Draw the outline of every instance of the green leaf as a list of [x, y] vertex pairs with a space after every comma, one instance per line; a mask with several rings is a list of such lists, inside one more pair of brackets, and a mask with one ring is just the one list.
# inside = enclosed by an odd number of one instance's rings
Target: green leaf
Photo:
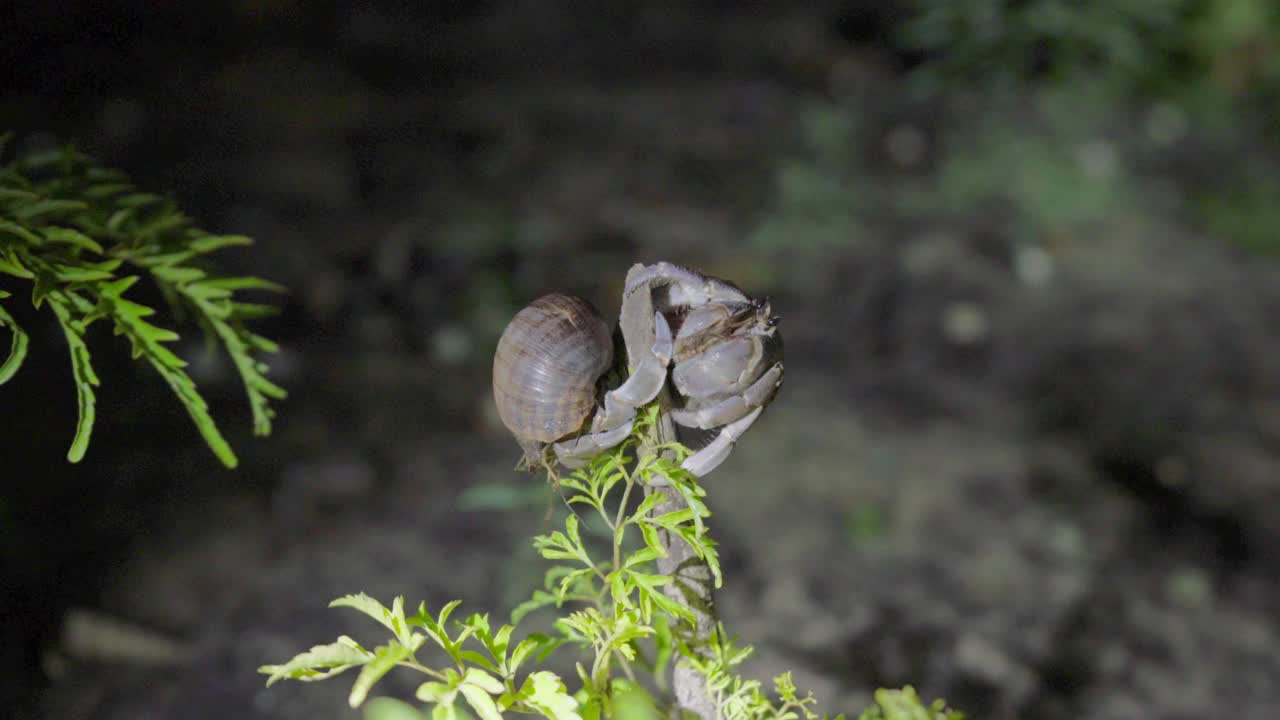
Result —
[[508, 664], [508, 670], [513, 676], [523, 664], [526, 659], [539, 648], [541, 644], [545, 643], [548, 638], [542, 635], [531, 635], [520, 642], [512, 652]]
[[652, 562], [666, 554], [660, 550], [662, 549], [647, 546], [627, 556], [624, 563], [624, 568], [630, 568], [636, 565]]
[[443, 627], [454, 610], [461, 604], [461, 600], [452, 600], [440, 609], [437, 622]]
[[89, 206], [83, 202], [71, 200], [49, 199], [22, 205], [13, 211], [13, 216], [22, 221], [31, 221], [40, 216], [59, 215], [86, 210]]
[[80, 232], [70, 228], [50, 226], [42, 228], [41, 232], [45, 240], [52, 243], [65, 244], [70, 245], [99, 254], [103, 254], [104, 250], [96, 241]]
[[664, 495], [658, 492], [650, 492], [642, 501], [633, 514], [628, 517], [626, 522], [631, 523], [638, 523], [645, 518], [659, 505], [666, 499]]
[[0, 218], [0, 233], [7, 233], [27, 242], [32, 245], [41, 245], [44, 241], [42, 237], [35, 232], [20, 224], [4, 219]]
[[150, 269], [154, 277], [167, 282], [178, 284], [191, 283], [207, 277], [207, 273], [201, 269], [185, 266], [158, 266]]
[[369, 700], [363, 707], [363, 720], [427, 720], [427, 716], [412, 705], [393, 698], [383, 697], [377, 697]]
[[24, 279], [33, 279], [35, 276], [33, 272], [25, 267], [12, 251], [0, 252], [0, 272]]
[[655, 631], [654, 635], [655, 655], [653, 670], [653, 675], [658, 681], [660, 687], [666, 689], [666, 670], [674, 652], [675, 644], [669, 622], [666, 615], [659, 615], [653, 619], [652, 626]]
[[658, 531], [654, 526], [648, 523], [640, 523], [639, 526], [644, 540], [647, 547], [657, 552], [659, 557], [666, 557], [666, 551], [662, 544]]
[[451, 702], [446, 704], [442, 703], [435, 706], [432, 712], [432, 720], [465, 720], [457, 710], [454, 704]]
[[491, 694], [497, 695], [504, 691], [504, 686], [501, 680], [478, 668], [470, 668], [464, 673], [463, 680], [464, 686], [468, 684], [478, 687]]
[[348, 699], [350, 707], [354, 708], [358, 707], [363, 703], [374, 684], [401, 661], [410, 658], [413, 650], [393, 640], [386, 645], [377, 648], [374, 658], [366, 662], [353, 686]]
[[206, 281], [202, 284], [208, 287], [234, 291], [239, 290], [253, 289], [284, 293], [288, 290], [278, 283], [255, 277], [229, 277]]
[[464, 650], [459, 652], [458, 656], [463, 660], [481, 667], [496, 673], [501, 671], [490, 659], [475, 651], [469, 650]]
[[453, 691], [449, 684], [437, 681], [429, 681], [421, 684], [417, 689], [415, 693], [415, 697], [424, 702], [438, 703], [447, 699], [451, 699]]
[[513, 609], [511, 616], [511, 622], [517, 624], [531, 612], [546, 606], [558, 604], [557, 596], [551, 593], [541, 590], [536, 590], [530, 599], [523, 602]]
[[374, 654], [365, 650], [349, 637], [343, 636], [332, 644], [315, 646], [306, 652], [298, 654], [286, 663], [281, 665], [267, 665], [259, 668], [258, 672], [269, 675], [267, 687], [282, 679], [294, 679], [304, 681], [314, 681], [334, 676], [352, 667], [364, 664], [374, 658]]
[[247, 246], [252, 244], [253, 240], [247, 236], [237, 235], [225, 235], [221, 236], [205, 236], [191, 242], [188, 246], [192, 251], [199, 253], [209, 253], [226, 247], [237, 246]]
[[354, 609], [365, 614], [389, 629], [403, 645], [410, 645], [410, 634], [403, 610], [403, 596], [398, 596], [394, 599], [392, 608], [388, 609], [375, 599], [363, 593], [349, 595], [336, 599], [329, 604], [329, 608], [344, 607]]
[[73, 463], [79, 462], [84, 456], [88, 446], [95, 418], [96, 397], [93, 388], [100, 383], [91, 364], [89, 351], [83, 340], [83, 327], [74, 322], [68, 300], [61, 294], [50, 295], [50, 305], [62, 329], [70, 352], [73, 376], [77, 388], [78, 419], [72, 443], [67, 455], [68, 460]]
[[[9, 354], [5, 360], [0, 366], [0, 385], [4, 384], [12, 378], [22, 364], [27, 352], [29, 341], [28, 336], [1, 304], [0, 307], [0, 326], [8, 327], [12, 335]], [[0, 290], [0, 299], [10, 297], [9, 293]]]
[[[482, 720], [501, 720], [502, 716], [489, 692], [475, 684], [465, 683], [459, 687], [460, 692]], [[499, 684], [499, 692], [501, 692], [501, 684]]]
[[521, 693], [526, 703], [550, 720], [583, 720], [577, 712], [578, 702], [567, 693], [564, 683], [557, 675], [548, 671], [539, 671], [532, 674], [527, 678]]

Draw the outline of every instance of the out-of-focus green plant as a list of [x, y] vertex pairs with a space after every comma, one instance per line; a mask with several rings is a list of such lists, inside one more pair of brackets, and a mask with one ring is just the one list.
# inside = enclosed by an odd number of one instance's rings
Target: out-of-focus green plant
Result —
[[[33, 306], [50, 308], [69, 346], [80, 415], [67, 459], [78, 463], [87, 450], [96, 414], [95, 387], [99, 385], [85, 337], [90, 326], [101, 320], [129, 341], [134, 358], [145, 359], [177, 395], [209, 447], [226, 466], [235, 467], [238, 459], [219, 430], [183, 361], [165, 346], [180, 336], [150, 320], [157, 312], [127, 293], [144, 275], [159, 289], [178, 318], [194, 318], [229, 356], [242, 381], [252, 412], [255, 434], [269, 434], [274, 413], [270, 402], [285, 397], [285, 391], [266, 378], [267, 367], [254, 354], [276, 352], [277, 344], [249, 330], [246, 322], [275, 312], [271, 306], [241, 301], [238, 290], [283, 290], [279, 285], [254, 277], [221, 277], [207, 271], [207, 257], [224, 248], [250, 244], [250, 238], [236, 235], [211, 235], [201, 230], [167, 198], [138, 190], [121, 171], [102, 167], [71, 147], [23, 155], [0, 167], [0, 301], [10, 300], [14, 293], [3, 288], [29, 284]], [[10, 352], [0, 367], [0, 385], [13, 377], [27, 355], [28, 335], [0, 302], [0, 326], [12, 333]], [[7, 138], [0, 136], [0, 153]]]
[[960, 128], [945, 137], [945, 151], [934, 177], [903, 192], [897, 198], [901, 210], [912, 214], [967, 213], [994, 206], [1007, 212], [1019, 241], [1038, 242], [1045, 237], [1073, 232], [1105, 219], [1114, 212], [1131, 207], [1137, 201], [1136, 182], [1127, 170], [1121, 147], [1107, 136], [1103, 118], [1091, 116], [1087, 109], [1096, 96], [1078, 91], [1046, 91], [1040, 94], [1034, 114], [1017, 124], [996, 113], [981, 117], [975, 126]]
[[[395, 667], [409, 669], [425, 676], [414, 695], [429, 708], [431, 720], [454, 720], [470, 714], [485, 720], [500, 720], [505, 713], [534, 714], [553, 720], [649, 720], [680, 715], [668, 697], [672, 663], [684, 663], [704, 678], [717, 717], [726, 720], [818, 720], [812, 695], [801, 696], [788, 673], [775, 677], [771, 694], [758, 681], [741, 677], [736, 668], [752, 651], [734, 644], [721, 626], [708, 637], [697, 637], [694, 611], [662, 591], [678, 579], [657, 571], [657, 560], [666, 555], [660, 532], [679, 539], [709, 568], [717, 588], [721, 581], [717, 550], [705, 524], [710, 515], [697, 479], [678, 465], [690, 451], [676, 444], [657, 444], [658, 405], [642, 410], [630, 439], [559, 482], [569, 505], [583, 512], [567, 514], [563, 529], [534, 537], [534, 547], [554, 565], [545, 571], [543, 586], [512, 612], [511, 622], [495, 629], [487, 615], [474, 614], [460, 622], [448, 623], [458, 600], [433, 613], [424, 604], [408, 615], [400, 597], [389, 608], [363, 594], [338, 598], [330, 606], [356, 609], [384, 626], [393, 638], [371, 650], [345, 635], [332, 644], [316, 646], [282, 664], [261, 667], [269, 685], [281, 679], [320, 680], [359, 667], [348, 703], [361, 707], [375, 683]], [[911, 689], [878, 692], [875, 707], [859, 716], [864, 720], [962, 720], [940, 702], [926, 708]], [[425, 720], [427, 711], [397, 700], [375, 699], [365, 707], [367, 720]], [[554, 634], [517, 635], [517, 626], [529, 613], [550, 607], [558, 608]], [[574, 679], [535, 666], [566, 644], [580, 651]], [[635, 503], [649, 484], [673, 485], [686, 506], [663, 512], [664, 494], [651, 492]]]
[[775, 198], [769, 213], [751, 235], [750, 242], [758, 251], [777, 254], [798, 254], [807, 258], [856, 241], [863, 233], [864, 216], [878, 198], [873, 185], [867, 182], [865, 173], [858, 172], [855, 143], [857, 127], [854, 115], [827, 102], [808, 105], [801, 113], [801, 149], [797, 156], [784, 164], [777, 174]]
[[1221, 188], [1201, 192], [1196, 198], [1197, 209], [1211, 235], [1228, 239], [1251, 252], [1273, 256], [1280, 255], [1280, 181], [1271, 176], [1251, 178], [1247, 181], [1231, 183]]

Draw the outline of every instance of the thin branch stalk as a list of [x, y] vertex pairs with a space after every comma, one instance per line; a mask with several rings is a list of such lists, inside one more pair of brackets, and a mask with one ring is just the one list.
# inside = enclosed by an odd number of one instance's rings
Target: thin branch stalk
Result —
[[[714, 635], [718, 621], [712, 590], [714, 586], [710, 568], [682, 538], [665, 530], [659, 530], [659, 539], [667, 556], [656, 561], [660, 573], [674, 579], [663, 587], [664, 594], [689, 609], [695, 618], [695, 626], [692, 633], [698, 644], [705, 642]], [[692, 713], [703, 720], [717, 720], [717, 706], [707, 686], [706, 677], [681, 662], [677, 649], [673, 668], [672, 686], [678, 709]], [[652, 512], [656, 516], [683, 509], [687, 504], [674, 486], [658, 487], [646, 487], [646, 493], [659, 493], [665, 498]], [[668, 414], [664, 412], [659, 415], [657, 444], [676, 441], [674, 426]]]

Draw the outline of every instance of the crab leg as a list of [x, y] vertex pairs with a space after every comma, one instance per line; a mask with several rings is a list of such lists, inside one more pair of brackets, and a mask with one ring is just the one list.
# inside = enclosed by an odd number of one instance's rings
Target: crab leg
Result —
[[702, 429], [711, 429], [734, 422], [756, 409], [763, 407], [771, 398], [781, 383], [783, 374], [782, 363], [775, 364], [742, 393], [696, 409], [671, 409], [672, 420], [680, 425]]
[[711, 472], [727, 458], [735, 443], [754, 423], [762, 412], [764, 408], [758, 407], [741, 418], [723, 427], [712, 442], [688, 457], [681, 463], [681, 467], [700, 478]]
[[555, 443], [553, 447], [554, 452], [561, 464], [570, 469], [574, 469], [584, 466], [595, 456], [603, 450], [616, 446], [628, 436], [633, 428], [634, 412], [632, 417], [617, 427], [605, 431], [585, 434], [573, 439]]
[[629, 270], [626, 280], [624, 298], [643, 286], [654, 287], [661, 285], [669, 286], [669, 304], [674, 307], [696, 307], [712, 302], [745, 303], [751, 301], [742, 291], [728, 283], [667, 262], [663, 261], [650, 265], [636, 264]]

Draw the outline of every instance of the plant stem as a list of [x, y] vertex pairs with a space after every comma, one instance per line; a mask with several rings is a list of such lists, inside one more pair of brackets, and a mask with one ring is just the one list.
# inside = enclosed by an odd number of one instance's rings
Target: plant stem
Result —
[[[692, 632], [695, 646], [712, 637], [718, 622], [712, 591], [713, 587], [712, 574], [708, 565], [696, 555], [684, 539], [665, 530], [659, 530], [659, 538], [667, 557], [656, 560], [659, 573], [674, 578], [662, 588], [665, 595], [688, 608], [695, 616], [695, 626]], [[681, 662], [677, 651], [673, 670], [672, 685], [678, 709], [692, 713], [704, 720], [717, 720], [717, 705], [707, 685], [705, 677], [692, 668]], [[675, 486], [659, 487], [646, 486], [645, 493], [660, 493], [665, 498], [652, 512], [654, 517], [685, 508], [686, 503]], [[674, 427], [668, 413], [660, 413], [654, 441], [639, 449], [641, 453], [651, 452], [651, 447], [676, 440]]]

